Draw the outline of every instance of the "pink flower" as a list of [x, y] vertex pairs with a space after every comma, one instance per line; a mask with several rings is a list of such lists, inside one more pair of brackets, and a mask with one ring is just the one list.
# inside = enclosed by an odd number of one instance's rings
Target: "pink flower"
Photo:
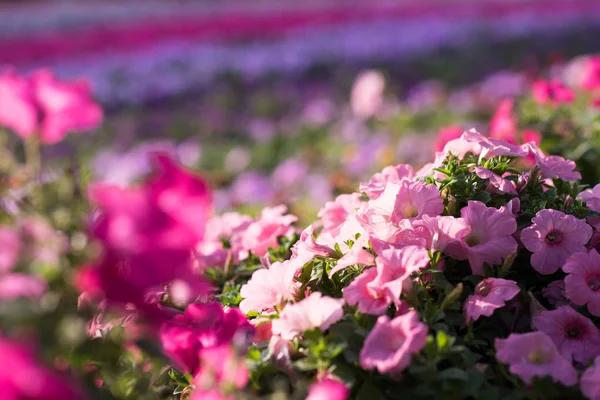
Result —
[[575, 304], [580, 306], [587, 305], [588, 311], [595, 316], [600, 316], [600, 255], [594, 248], [588, 253], [584, 252], [571, 255], [562, 268], [564, 272], [568, 274], [565, 278], [565, 296]]
[[17, 399], [44, 400], [62, 400], [66, 399], [79, 400], [87, 398], [80, 390], [76, 388], [64, 377], [40, 365], [28, 348], [0, 337], [0, 358], [4, 366], [0, 370], [0, 398], [8, 400]]
[[565, 103], [571, 103], [574, 99], [574, 94], [570, 89], [566, 87], [558, 80], [544, 81], [546, 80], [539, 80], [533, 84], [532, 93], [534, 100], [540, 104], [549, 104], [556, 106]]
[[490, 122], [490, 137], [503, 140], [510, 143], [517, 144], [517, 125], [515, 120], [512, 115], [512, 111], [514, 106], [514, 101], [511, 99], [506, 99], [501, 101], [495, 113]]
[[269, 268], [256, 270], [249, 281], [241, 287], [240, 294], [243, 299], [239, 306], [241, 311], [246, 314], [252, 311], [261, 312], [265, 310], [272, 310], [275, 308], [282, 308], [285, 302], [293, 300], [299, 285], [294, 278], [298, 270], [301, 265], [293, 261], [287, 261], [283, 262], [273, 262]]
[[432, 216], [440, 215], [444, 210], [443, 200], [439, 191], [434, 184], [427, 185], [420, 181], [410, 182], [405, 180], [400, 183], [395, 199], [393, 211], [391, 218], [392, 222], [398, 223], [401, 220], [406, 218], [421, 217], [425, 215]]
[[160, 327], [159, 335], [165, 354], [171, 358], [177, 367], [189, 373], [196, 374], [199, 369], [200, 356], [205, 349], [229, 344], [234, 339], [242, 343], [247, 342], [255, 330], [237, 308], [224, 308], [218, 303], [195, 303], [187, 306], [185, 312], [175, 316]]
[[525, 383], [529, 384], [534, 376], [542, 377], [545, 376], [551, 376], [554, 380], [562, 383], [568, 387], [577, 383], [577, 373], [571, 362], [560, 355], [551, 338], [543, 332], [531, 332], [523, 334], [511, 334], [505, 339], [495, 339], [496, 357], [501, 363], [509, 364], [509, 371], [513, 374], [518, 375]]
[[203, 349], [200, 354], [200, 367], [198, 372], [194, 378], [194, 385], [197, 390], [205, 391], [217, 388], [228, 390], [231, 388], [239, 389], [243, 389], [249, 381], [249, 373], [244, 361], [235, 351], [232, 346], [227, 343], [222, 345]]
[[380, 72], [373, 70], [368, 70], [360, 73], [355, 81], [351, 91], [350, 100], [353, 112], [359, 117], [364, 119], [372, 117], [377, 112], [383, 101], [383, 94], [385, 87], [385, 80], [383, 76]]
[[443, 151], [443, 155], [453, 154], [462, 159], [469, 153], [487, 158], [496, 156], [519, 157], [527, 155], [527, 150], [519, 146], [513, 145], [505, 141], [493, 138], [487, 138], [472, 128], [471, 130], [464, 132], [462, 136], [458, 139], [453, 140], [447, 143]]
[[8, 227], [1, 226], [0, 229], [0, 274], [11, 271], [16, 265], [20, 258], [21, 242], [18, 232]]
[[371, 178], [368, 183], [360, 183], [360, 191], [365, 192], [370, 199], [377, 199], [384, 191], [388, 183], [398, 183], [406, 179], [410, 180], [414, 178], [415, 175], [411, 166], [407, 164], [400, 164], [392, 166], [387, 166], [379, 173], [374, 174]]
[[349, 389], [343, 382], [329, 378], [325, 378], [312, 384], [309, 388], [309, 392], [306, 400], [346, 400], [349, 396]]
[[600, 212], [600, 184], [596, 184], [592, 189], [588, 189], [582, 192], [577, 197], [586, 202], [587, 207], [596, 212]]
[[272, 326], [273, 335], [279, 335], [282, 339], [290, 340], [306, 331], [318, 328], [324, 331], [343, 317], [343, 300], [328, 297], [324, 297], [318, 292], [314, 292], [298, 303], [286, 306], [280, 315], [280, 318], [273, 321]]
[[542, 289], [542, 294], [551, 305], [555, 307], [559, 307], [565, 305], [569, 305], [570, 303], [569, 299], [566, 297], [565, 284], [564, 280], [556, 280], [558, 281], [551, 282], [546, 288]]
[[515, 184], [513, 181], [506, 179], [485, 168], [477, 166], [474, 169], [477, 176], [483, 179], [488, 179], [489, 183], [496, 192], [503, 193], [507, 193], [517, 195], [517, 192]]
[[46, 292], [48, 284], [41, 278], [20, 273], [9, 273], [11, 274], [0, 275], [0, 300], [10, 300], [18, 298], [31, 298], [29, 299], [39, 298]]
[[103, 244], [104, 254], [94, 265], [86, 270], [86, 278], [80, 281], [88, 285], [82, 289], [98, 294], [102, 293], [112, 302], [124, 304], [130, 302], [141, 308], [145, 308], [144, 295], [148, 289], [167, 284], [175, 279], [187, 282], [191, 288], [199, 293], [206, 289], [205, 284], [191, 268], [191, 250], [203, 238], [205, 225], [210, 211], [211, 199], [208, 187], [202, 179], [182, 169], [169, 158], [162, 155], [156, 155], [155, 160], [159, 170], [153, 178], [141, 186], [125, 189], [107, 185], [96, 185], [90, 189], [91, 200], [99, 208], [99, 214], [93, 227], [93, 235]]
[[59, 142], [70, 132], [88, 130], [96, 128], [102, 122], [102, 110], [92, 99], [88, 84], [83, 81], [64, 82], [58, 81], [50, 71], [41, 70], [26, 78], [20, 77], [11, 71], [4, 73], [0, 78], [0, 123], [12, 129], [20, 136], [25, 138], [38, 134], [43, 143], [52, 144]]
[[585, 66], [580, 84], [582, 89], [590, 91], [593, 91], [600, 88], [600, 57], [597, 56], [593, 57], [589, 57], [586, 61]]
[[262, 209], [259, 220], [249, 225], [245, 231], [241, 235], [241, 244], [244, 250], [251, 252], [255, 255], [261, 257], [266, 254], [269, 248], [278, 248], [277, 238], [281, 236], [286, 236], [292, 232], [291, 224], [297, 220], [297, 217], [286, 213], [287, 209], [284, 205], [275, 207]]
[[539, 211], [532, 220], [533, 224], [529, 227], [522, 230], [520, 238], [524, 246], [533, 253], [531, 257], [531, 266], [541, 274], [552, 274], [560, 268], [571, 254], [586, 251], [585, 245], [590, 239], [592, 235], [592, 228], [583, 221], [571, 215], [567, 215], [559, 211], [551, 209], [545, 209]]
[[329, 257], [335, 253], [336, 251], [327, 246], [317, 244], [313, 238], [313, 233], [314, 229], [312, 225], [309, 225], [301, 234], [300, 238], [292, 248], [292, 258], [301, 260], [302, 265], [316, 257]]
[[334, 237], [338, 235], [340, 228], [345, 222], [349, 215], [354, 214], [357, 208], [361, 207], [360, 194], [356, 193], [350, 194], [343, 194], [337, 197], [334, 202], [327, 202], [324, 207], [319, 211], [318, 216], [320, 218], [323, 225], [323, 233], [328, 233]]
[[585, 370], [585, 371], [581, 377], [579, 384], [581, 392], [590, 400], [600, 400], [600, 356], [594, 360], [594, 364]]
[[528, 149], [529, 154], [534, 156], [536, 163], [540, 169], [540, 176], [544, 179], [553, 179], [557, 178], [569, 181], [574, 181], [582, 178], [580, 172], [574, 171], [576, 165], [574, 161], [564, 159], [563, 157], [552, 155], [547, 156], [543, 152], [536, 144], [531, 142], [524, 145], [523, 146]]
[[510, 254], [517, 250], [517, 243], [512, 235], [517, 229], [515, 217], [510, 213], [493, 208], [486, 207], [481, 201], [469, 201], [467, 206], [461, 209], [461, 216], [469, 228], [459, 232], [457, 239], [460, 240], [460, 247], [454, 246], [446, 248], [445, 252], [457, 260], [468, 259], [473, 274], [484, 275], [483, 263], [494, 265], [500, 263]]
[[412, 284], [410, 278], [411, 274], [430, 265], [430, 259], [428, 253], [424, 248], [415, 246], [407, 246], [399, 249], [391, 248], [383, 250], [376, 259], [377, 267], [366, 270], [344, 289], [344, 298], [348, 304], [353, 305], [357, 304], [359, 312], [375, 315], [383, 314], [391, 304], [399, 305], [402, 289]]
[[441, 152], [449, 141], [460, 138], [464, 130], [461, 126], [457, 125], [450, 125], [439, 130], [436, 137], [433, 148], [435, 152]]
[[332, 277], [337, 272], [350, 266], [359, 264], [361, 265], [370, 266], [374, 264], [374, 258], [372, 254], [368, 251], [363, 248], [361, 243], [359, 242], [354, 244], [352, 248], [342, 257], [340, 258], [330, 272], [328, 277]]
[[600, 332], [591, 320], [580, 314], [572, 308], [568, 306], [561, 306], [555, 310], [549, 311], [542, 311], [540, 315], [536, 317], [534, 322], [537, 330], [546, 333], [554, 342], [562, 356], [569, 360], [573, 360], [584, 363], [600, 354]]
[[497, 278], [486, 278], [479, 283], [475, 288], [475, 293], [467, 298], [464, 307], [467, 321], [475, 321], [482, 316], [491, 316], [495, 310], [504, 306], [506, 301], [510, 300], [516, 296], [520, 290], [515, 281]]
[[425, 346], [428, 332], [428, 326], [421, 322], [418, 315], [415, 311], [410, 311], [405, 314], [398, 316], [391, 320], [387, 316], [383, 315], [378, 318], [377, 322], [366, 339], [360, 353], [360, 366], [368, 370], [376, 368], [381, 373], [397, 374], [409, 366], [413, 354], [418, 352]]

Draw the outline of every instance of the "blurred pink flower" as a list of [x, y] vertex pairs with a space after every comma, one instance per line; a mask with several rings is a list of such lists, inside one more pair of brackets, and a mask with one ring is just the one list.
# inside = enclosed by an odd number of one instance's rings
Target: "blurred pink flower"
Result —
[[21, 248], [21, 239], [19, 233], [15, 230], [8, 227], [0, 226], [0, 273], [7, 273], [13, 269], [19, 261]]
[[581, 88], [586, 90], [593, 91], [600, 88], [600, 57], [594, 56], [587, 59], [583, 72], [581, 82]]
[[475, 321], [482, 316], [491, 316], [495, 310], [504, 306], [506, 301], [510, 300], [516, 296], [520, 290], [516, 282], [509, 280], [498, 278], [486, 278], [477, 284], [474, 294], [468, 297], [465, 302], [464, 308], [467, 322], [471, 321]]
[[575, 304], [579, 306], [587, 305], [588, 311], [595, 316], [600, 316], [600, 255], [594, 248], [588, 253], [586, 252], [576, 253], [570, 256], [562, 268], [567, 275], [565, 278], [565, 296]]
[[310, 385], [308, 395], [306, 400], [346, 400], [349, 396], [350, 392], [347, 386], [341, 381], [326, 377]]
[[458, 125], [450, 125], [439, 130], [438, 132], [433, 146], [434, 152], [441, 152], [444, 148], [447, 143], [452, 140], [459, 139], [464, 131], [462, 127]]
[[21, 273], [10, 273], [8, 274], [0, 275], [0, 300], [10, 300], [18, 298], [39, 298], [47, 291], [47, 282], [42, 278]]
[[512, 111], [514, 106], [514, 100], [510, 99], [504, 99], [499, 105], [495, 113], [490, 122], [490, 132], [489, 137], [499, 139], [513, 144], [517, 144], [517, 124], [512, 115]]
[[[287, 210], [286, 206], [281, 205], [276, 207], [264, 208], [261, 212], [259, 219], [248, 226], [240, 236], [242, 249], [246, 252], [250, 252], [256, 256], [261, 257], [266, 254], [269, 248], [277, 248], [278, 244], [277, 240], [279, 236], [286, 236], [293, 231], [292, 225], [298, 218], [290, 214], [285, 214]], [[240, 259], [246, 258], [247, 254], [243, 254]]]
[[382, 171], [373, 175], [367, 183], [360, 182], [360, 191], [365, 192], [370, 199], [377, 199], [383, 192], [389, 182], [394, 183], [398, 183], [405, 179], [413, 179], [415, 175], [412, 166], [405, 164], [399, 164], [397, 165], [385, 167]]
[[380, 72], [373, 70], [368, 70], [360, 73], [356, 79], [352, 88], [350, 96], [350, 100], [353, 112], [359, 117], [364, 119], [372, 117], [379, 109], [383, 101], [383, 94], [385, 87], [385, 81], [383, 76]]
[[246, 314], [252, 311], [260, 312], [264, 310], [271, 310], [275, 308], [282, 308], [285, 301], [293, 300], [299, 285], [294, 278], [301, 264], [291, 261], [284, 261], [283, 263], [279, 262], [272, 263], [269, 268], [260, 269], [255, 271], [249, 281], [241, 287], [240, 294], [243, 299], [239, 306], [241, 311]]
[[539, 80], [534, 83], [532, 89], [532, 95], [535, 101], [541, 104], [549, 104], [555, 106], [565, 103], [571, 103], [574, 99], [574, 95], [573, 91], [565, 86], [558, 80], [554, 79], [549, 81], [543, 80]]
[[567, 215], [559, 211], [551, 209], [545, 209], [539, 211], [532, 220], [532, 225], [522, 230], [520, 238], [524, 246], [533, 253], [531, 257], [531, 266], [541, 274], [551, 274], [557, 271], [565, 262], [571, 254], [586, 251], [585, 245], [590, 239], [592, 235], [592, 228], [583, 221], [578, 219], [572, 215]]
[[102, 110], [98, 104], [93, 101], [87, 82], [81, 80], [69, 82], [58, 81], [49, 70], [39, 70], [29, 77], [25, 78], [19, 76], [13, 71], [6, 72], [0, 76], [0, 123], [10, 128], [23, 138], [27, 138], [37, 134], [43, 143], [52, 144], [59, 142], [70, 132], [90, 130], [96, 128], [103, 120]]
[[554, 380], [562, 383], [568, 387], [577, 383], [577, 373], [571, 362], [560, 355], [551, 338], [543, 332], [531, 332], [523, 334], [511, 334], [505, 339], [495, 339], [496, 357], [501, 363], [509, 365], [509, 371], [514, 374], [520, 377], [525, 383], [529, 384], [534, 376], [542, 377], [545, 376], [551, 376]]
[[600, 400], [600, 356], [594, 360], [594, 364], [586, 369], [582, 376], [581, 376], [579, 384], [581, 392], [590, 400]]
[[380, 373], [397, 374], [409, 366], [413, 354], [418, 352], [425, 346], [428, 332], [428, 326], [421, 322], [418, 315], [415, 311], [410, 311], [405, 314], [398, 316], [391, 320], [385, 315], [380, 316], [365, 341], [360, 353], [360, 366], [368, 370], [376, 368]]
[[162, 324], [159, 333], [160, 340], [166, 355], [171, 358], [176, 366], [186, 372], [196, 374], [200, 367], [200, 359], [204, 350], [217, 347], [235, 342], [241, 345], [248, 343], [253, 334], [254, 329], [238, 308], [225, 308], [219, 303], [196, 303], [188, 305], [183, 314], [179, 314]]
[[248, 382], [249, 378], [249, 373], [245, 363], [245, 360], [238, 355], [230, 344], [226, 343], [218, 346], [203, 349], [200, 353], [200, 367], [198, 372], [194, 378], [194, 385], [197, 390], [204, 391], [219, 388], [224, 392], [229, 391], [233, 388], [239, 390], [244, 388]]
[[460, 246], [452, 246], [445, 249], [446, 253], [458, 260], [468, 259], [473, 274], [484, 276], [483, 264], [495, 265], [500, 263], [510, 254], [517, 250], [517, 243], [512, 234], [517, 230], [517, 224], [514, 215], [494, 208], [487, 207], [480, 201], [469, 201], [468, 206], [461, 209], [461, 216], [469, 228], [458, 232], [457, 238], [460, 242]]
[[280, 314], [279, 319], [275, 319], [272, 323], [272, 330], [274, 335], [278, 335], [285, 340], [290, 340], [306, 331], [318, 328], [323, 331], [327, 330], [329, 327], [341, 319], [343, 315], [343, 300], [324, 296], [319, 292], [313, 292], [309, 296], [297, 303], [286, 306]]
[[591, 359], [600, 354], [600, 332], [593, 322], [579, 313], [569, 306], [561, 306], [555, 310], [547, 311], [542, 311], [540, 315], [535, 318], [534, 323], [537, 330], [546, 333], [553, 341], [561, 355], [569, 360], [574, 360], [584, 364]]

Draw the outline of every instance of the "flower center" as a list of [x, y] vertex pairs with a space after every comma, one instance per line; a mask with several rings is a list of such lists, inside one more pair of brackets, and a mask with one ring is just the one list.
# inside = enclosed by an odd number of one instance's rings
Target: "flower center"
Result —
[[483, 241], [477, 235], [473, 233], [469, 233], [465, 238], [465, 242], [468, 246], [472, 247], [481, 243]]
[[582, 333], [580, 327], [576, 325], [571, 325], [566, 327], [566, 331], [565, 332], [567, 337], [571, 339], [576, 339], [581, 337]]
[[548, 360], [548, 354], [540, 349], [535, 349], [529, 353], [527, 358], [529, 362], [530, 362], [534, 364], [545, 364]]
[[591, 276], [587, 278], [587, 284], [590, 289], [594, 291], [596, 291], [600, 290], [600, 278], [597, 276]]
[[491, 289], [490, 285], [489, 284], [485, 279], [484, 281], [482, 281], [476, 286], [475, 291], [476, 294], [484, 297], [488, 295], [490, 293]]
[[557, 230], [552, 230], [545, 236], [546, 243], [553, 245], [560, 244], [561, 241], [562, 243], [563, 236], [562, 232], [561, 232]]

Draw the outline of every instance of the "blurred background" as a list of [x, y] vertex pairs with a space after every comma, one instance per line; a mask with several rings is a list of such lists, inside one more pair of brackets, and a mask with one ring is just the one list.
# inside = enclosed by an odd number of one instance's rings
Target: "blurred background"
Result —
[[47, 150], [46, 157], [68, 154], [91, 161], [93, 177], [127, 185], [148, 172], [147, 153], [157, 150], [172, 152], [190, 166], [203, 170], [217, 190], [217, 209], [259, 210], [263, 205], [287, 203], [306, 221], [312, 220], [323, 203], [352, 188], [388, 164], [407, 162], [419, 167], [432, 159], [438, 135], [475, 127], [485, 133], [489, 119], [504, 98], [524, 95], [537, 77], [561, 74], [572, 58], [600, 51], [600, 0], [399, 0], [391, 1], [307, 0], [300, 2], [267, 0], [249, 1], [90, 0], [52, 1], [0, 0], [0, 65], [12, 65], [23, 73], [49, 67], [62, 79], [86, 78], [106, 112], [104, 127], [94, 134], [76, 137]]

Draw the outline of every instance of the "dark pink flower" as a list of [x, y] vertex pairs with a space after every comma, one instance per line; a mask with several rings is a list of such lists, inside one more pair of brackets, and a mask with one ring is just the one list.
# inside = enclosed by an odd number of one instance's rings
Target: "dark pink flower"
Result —
[[457, 125], [450, 125], [439, 130], [437, 134], [433, 147], [435, 152], [441, 152], [449, 141], [460, 138], [464, 130], [461, 126]]
[[531, 257], [531, 266], [541, 274], [551, 274], [557, 271], [565, 262], [571, 254], [587, 251], [585, 246], [592, 236], [592, 228], [583, 221], [578, 219], [572, 215], [567, 215], [559, 211], [551, 209], [542, 209], [532, 219], [532, 225], [522, 230], [520, 237], [521, 241], [526, 248], [533, 253]]
[[245, 387], [249, 379], [249, 374], [244, 359], [239, 356], [231, 345], [227, 343], [222, 345], [202, 349], [200, 353], [200, 367], [198, 372], [194, 378], [194, 385], [197, 390], [204, 391], [214, 389], [220, 389], [224, 392], [234, 389], [240, 390]]
[[512, 111], [514, 106], [514, 100], [510, 99], [506, 99], [501, 101], [495, 113], [490, 122], [490, 137], [506, 141], [513, 144], [517, 144], [517, 124], [512, 115]]
[[325, 378], [312, 384], [309, 388], [309, 392], [306, 400], [346, 400], [349, 396], [350, 392], [347, 386], [341, 381], [329, 378]]
[[532, 332], [523, 334], [511, 334], [505, 339], [495, 339], [496, 357], [501, 363], [509, 365], [509, 371], [518, 376], [527, 384], [531, 383], [533, 377], [551, 376], [554, 380], [562, 383], [568, 387], [577, 383], [577, 372], [570, 361], [561, 356], [551, 338], [543, 332]]
[[568, 274], [565, 278], [565, 296], [575, 304], [580, 306], [587, 305], [588, 311], [593, 315], [600, 316], [600, 254], [593, 248], [589, 253], [585, 252], [580, 253], [576, 253], [570, 256], [562, 268], [564, 272]]
[[506, 301], [510, 300], [516, 296], [520, 290], [515, 281], [498, 278], [486, 278], [479, 283], [475, 288], [475, 293], [466, 299], [464, 307], [467, 321], [475, 321], [482, 316], [491, 316], [495, 310], [504, 306]]
[[418, 315], [415, 311], [410, 311], [405, 314], [398, 316], [391, 320], [385, 315], [380, 316], [365, 341], [360, 354], [360, 366], [366, 370], [377, 369], [380, 373], [397, 374], [409, 366], [413, 355], [421, 350], [426, 344], [428, 329], [427, 325], [421, 322]]
[[198, 372], [201, 355], [204, 349], [218, 347], [222, 345], [227, 345], [233, 341], [242, 344], [247, 343], [255, 330], [240, 311], [235, 308], [224, 308], [218, 303], [195, 303], [187, 306], [185, 313], [177, 315], [164, 323], [160, 328], [159, 335], [165, 354], [171, 358], [177, 367], [186, 372], [194, 374]]
[[550, 283], [546, 288], [542, 289], [542, 294], [551, 305], [557, 307], [570, 304], [570, 302], [566, 295], [565, 283], [564, 280], [559, 280]]
[[571, 103], [574, 99], [574, 94], [572, 90], [563, 85], [559, 80], [553, 80], [549, 81], [539, 80], [533, 84], [532, 93], [534, 100], [540, 104], [549, 104], [554, 106], [566, 103]]
[[585, 363], [589, 360], [600, 354], [600, 332], [591, 320], [580, 314], [572, 308], [568, 306], [561, 306], [555, 310], [547, 311], [542, 311], [540, 315], [535, 318], [534, 322], [536, 329], [547, 334], [553, 341], [561, 355], [569, 360], [572, 359], [581, 363]]

